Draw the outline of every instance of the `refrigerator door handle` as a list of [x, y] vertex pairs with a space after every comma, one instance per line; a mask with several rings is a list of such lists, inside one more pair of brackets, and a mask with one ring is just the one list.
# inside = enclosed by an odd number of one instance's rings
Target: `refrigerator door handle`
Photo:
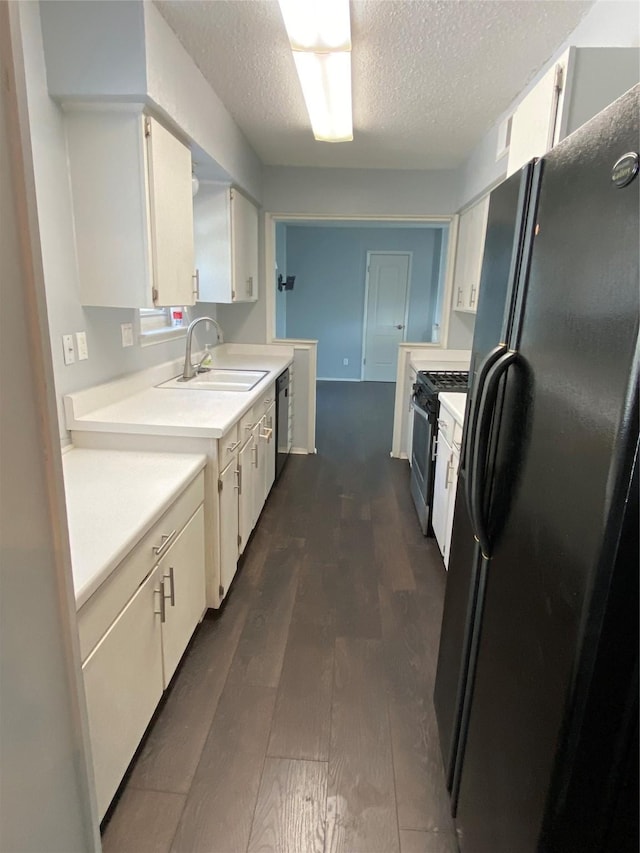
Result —
[[506, 344], [497, 344], [486, 356], [479, 367], [473, 395], [463, 438], [463, 445], [461, 450], [462, 468], [466, 473], [464, 480], [465, 486], [465, 497], [467, 509], [474, 533], [477, 537], [477, 527], [471, 500], [472, 488], [472, 468], [473, 450], [478, 421], [478, 413], [487, 376], [496, 361], [508, 351]]
[[471, 471], [470, 501], [476, 536], [480, 545], [482, 555], [488, 560], [491, 555], [491, 543], [489, 539], [487, 520], [483, 516], [485, 485], [485, 463], [488, 449], [489, 439], [500, 380], [518, 357], [518, 353], [512, 349], [503, 353], [493, 365], [486, 376], [478, 409], [472, 456]]

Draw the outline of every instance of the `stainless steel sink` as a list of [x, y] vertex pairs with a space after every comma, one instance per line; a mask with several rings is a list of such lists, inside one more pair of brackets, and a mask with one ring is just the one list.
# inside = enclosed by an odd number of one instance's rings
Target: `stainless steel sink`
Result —
[[227, 391], [236, 391], [245, 392], [250, 390], [267, 375], [268, 371], [262, 370], [247, 370], [227, 368], [211, 368], [197, 374], [189, 380], [184, 380], [179, 376], [158, 385], [158, 388]]

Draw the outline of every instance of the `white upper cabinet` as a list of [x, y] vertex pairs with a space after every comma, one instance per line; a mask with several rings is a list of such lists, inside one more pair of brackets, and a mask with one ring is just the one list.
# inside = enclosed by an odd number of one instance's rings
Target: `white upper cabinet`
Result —
[[139, 105], [126, 108], [67, 108], [66, 123], [81, 299], [82, 305], [131, 308], [195, 304], [192, 194], [191, 189], [191, 155], [188, 148], [153, 118], [143, 115]]
[[540, 157], [638, 82], [640, 53], [636, 48], [572, 48], [567, 50], [520, 103], [513, 116], [509, 149], [507, 175], [512, 174], [534, 157]]
[[485, 197], [460, 215], [459, 221], [454, 273], [453, 306], [454, 310], [472, 313], [476, 313], [477, 308], [489, 202], [489, 195]]
[[258, 297], [258, 212], [255, 206], [239, 191], [226, 185], [207, 183], [203, 181], [197, 194], [193, 200], [194, 220], [194, 236], [199, 293], [199, 301], [221, 303], [256, 301]]

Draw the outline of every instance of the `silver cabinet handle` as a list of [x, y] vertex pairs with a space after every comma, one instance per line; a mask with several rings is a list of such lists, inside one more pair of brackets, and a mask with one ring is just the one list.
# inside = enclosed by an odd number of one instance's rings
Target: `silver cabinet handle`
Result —
[[462, 287], [458, 287], [458, 295], [456, 303], [456, 307], [461, 305], [462, 297]]
[[254, 444], [253, 450], [254, 456], [254, 466], [256, 469], [259, 467], [258, 460], [258, 445]]
[[195, 283], [194, 293], [196, 300], [200, 300], [200, 290], [199, 273], [199, 269], [196, 269], [195, 273], [193, 276]]
[[461, 448], [461, 442], [456, 442], [456, 441], [452, 439], [452, 442], [454, 449], [458, 451], [458, 453], [460, 452]]
[[236, 442], [231, 445], [231, 446], [227, 447], [227, 451], [231, 453], [234, 453], [240, 446], [241, 445], [241, 441], [236, 441]]
[[245, 428], [247, 431], [251, 431], [255, 426], [256, 425], [255, 423], [251, 423], [246, 425]]
[[432, 454], [432, 461], [435, 461], [436, 459], [438, 447], [438, 438], [436, 437], [433, 443]]
[[164, 583], [165, 582], [161, 581], [158, 589], [154, 589], [154, 593], [159, 594], [160, 598], [159, 605], [161, 609], [157, 610], [154, 609], [154, 613], [161, 616], [161, 623], [164, 623], [166, 620], [166, 609], [165, 598]]
[[448, 423], [445, 419], [438, 418], [437, 421], [438, 427], [444, 431], [448, 425]]
[[236, 479], [236, 483], [234, 487], [234, 489], [238, 491], [239, 495], [240, 494], [241, 488], [241, 469], [237, 468], [234, 472]]
[[448, 489], [449, 485], [453, 482], [449, 480], [449, 475], [453, 470], [453, 454], [451, 454], [450, 458], [447, 463], [446, 477], [445, 482], [445, 489]]
[[472, 286], [471, 290], [470, 301], [470, 306], [474, 306], [476, 297], [475, 295], [477, 291], [477, 287], [476, 286]]
[[162, 544], [158, 546], [154, 546], [153, 549], [154, 554], [158, 557], [161, 557], [166, 551], [175, 538], [177, 533], [177, 529], [173, 529], [170, 534], [165, 535], [164, 533], [162, 536]]
[[272, 433], [273, 433], [273, 429], [271, 428], [265, 428], [264, 431], [260, 430], [260, 437], [267, 440], [268, 443], [271, 439]]
[[164, 580], [169, 579], [169, 596], [165, 596], [165, 598], [168, 598], [172, 607], [175, 606], [175, 593], [174, 572], [174, 568], [169, 566], [168, 575], [164, 574]]

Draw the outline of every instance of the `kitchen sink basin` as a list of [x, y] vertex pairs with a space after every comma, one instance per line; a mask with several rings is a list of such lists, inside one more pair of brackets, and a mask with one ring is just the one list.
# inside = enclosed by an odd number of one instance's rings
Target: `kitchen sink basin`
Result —
[[211, 368], [197, 374], [191, 379], [184, 380], [179, 376], [160, 384], [158, 388], [203, 390], [224, 391], [236, 391], [245, 392], [250, 390], [267, 375], [268, 371], [262, 370], [247, 370], [227, 368]]

